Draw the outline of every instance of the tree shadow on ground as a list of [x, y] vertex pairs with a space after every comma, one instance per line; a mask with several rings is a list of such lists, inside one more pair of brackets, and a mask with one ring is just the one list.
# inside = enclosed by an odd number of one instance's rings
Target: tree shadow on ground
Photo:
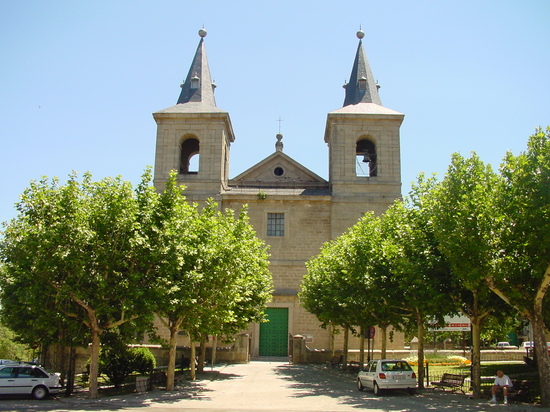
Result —
[[[89, 399], [87, 391], [83, 391], [66, 400], [60, 396], [51, 399], [56, 403], [98, 407], [102, 410], [114, 411], [131, 407], [147, 407], [154, 403], [168, 405], [174, 404], [182, 400], [188, 399], [209, 401], [212, 398], [208, 394], [213, 391], [207, 388], [208, 381], [217, 380], [228, 380], [241, 379], [243, 375], [214, 371], [207, 371], [197, 374], [197, 380], [190, 380], [188, 375], [183, 375], [177, 376], [174, 391], [166, 391], [165, 387], [159, 387], [151, 391], [138, 393], [126, 394], [119, 396], [111, 396], [104, 392], [104, 396], [97, 399]], [[32, 409], [24, 409], [32, 412]], [[4, 410], [1, 406], [0, 410]]]
[[371, 390], [358, 391], [356, 384], [356, 375], [322, 366], [304, 365], [290, 365], [277, 366], [276, 372], [282, 380], [287, 381], [290, 388], [294, 391], [292, 396], [298, 398], [324, 396], [338, 399], [338, 403], [360, 409], [372, 409], [388, 411], [421, 411], [432, 410], [443, 411], [447, 410], [474, 411], [487, 410], [486, 400], [473, 400], [464, 395], [450, 392], [434, 391], [432, 389], [420, 390], [414, 395], [409, 394], [406, 390], [385, 391], [382, 396], [376, 396]]
[[[406, 412], [413, 411], [488, 411], [487, 399], [473, 400], [462, 394], [432, 390], [421, 390], [415, 395], [410, 395], [405, 391], [386, 392], [382, 397], [375, 396], [372, 391], [358, 391], [356, 387], [356, 375], [321, 365], [298, 365], [277, 363], [269, 367], [284, 384], [290, 390], [290, 394], [286, 395], [287, 399], [295, 399], [313, 397], [312, 401], [319, 404], [319, 410], [323, 410], [323, 402], [330, 398], [340, 405], [359, 410], [363, 409]], [[8, 401], [0, 402], [0, 410], [15, 410], [24, 409], [29, 411], [50, 409], [61, 410], [72, 409], [68, 406], [90, 409], [116, 411], [128, 408], [149, 407], [153, 405], [170, 408], [182, 401], [189, 400], [204, 402], [205, 406], [210, 401], [215, 399], [216, 390], [211, 387], [210, 382], [219, 380], [224, 381], [240, 380], [247, 377], [246, 366], [241, 373], [223, 373], [223, 369], [219, 371], [207, 371], [197, 376], [197, 380], [179, 379], [176, 390], [168, 392], [163, 388], [158, 388], [151, 392], [136, 393], [93, 400], [87, 399], [83, 393], [80, 399], [62, 397], [43, 401]], [[533, 407], [522, 405], [508, 405], [506, 409], [511, 409], [515, 412], [533, 410]]]

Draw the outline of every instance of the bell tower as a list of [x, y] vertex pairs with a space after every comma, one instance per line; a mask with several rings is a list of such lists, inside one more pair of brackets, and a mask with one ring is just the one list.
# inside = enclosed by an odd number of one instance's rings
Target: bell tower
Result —
[[216, 106], [214, 94], [216, 85], [212, 82], [204, 42], [207, 32], [202, 28], [199, 32], [200, 41], [187, 76], [181, 87], [181, 92], [176, 105], [153, 113], [157, 126], [156, 153], [155, 158], [154, 185], [159, 190], [163, 190], [171, 170], [178, 171], [178, 181], [188, 187], [186, 195], [190, 201], [203, 201], [210, 197], [218, 198], [221, 192], [227, 189], [229, 172], [229, 154], [230, 144], [235, 140], [229, 114]]
[[325, 132], [325, 140], [329, 148], [329, 182], [332, 194], [333, 216], [332, 236], [337, 236], [357, 221], [366, 211], [373, 211], [378, 214], [383, 213], [392, 202], [401, 196], [400, 145], [400, 126], [404, 118], [403, 114], [382, 106], [377, 84], [374, 79], [362, 45], [364, 34], [361, 30], [357, 32], [359, 42], [349, 81], [345, 86], [344, 107], [328, 113]]

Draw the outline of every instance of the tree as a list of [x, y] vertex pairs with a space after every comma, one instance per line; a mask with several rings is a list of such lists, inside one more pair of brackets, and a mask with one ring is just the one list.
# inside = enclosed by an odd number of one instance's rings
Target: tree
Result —
[[[387, 298], [388, 291], [395, 288], [391, 283], [390, 265], [383, 255], [381, 246], [383, 237], [380, 218], [369, 212], [358, 221], [359, 222], [338, 238], [324, 245], [319, 255], [306, 263], [308, 272], [303, 281], [300, 297], [303, 306], [312, 313], [325, 325], [340, 325], [356, 334], [360, 333], [363, 348], [364, 333], [370, 326], [378, 325], [382, 332], [382, 352], [385, 352], [387, 326], [398, 326], [402, 319], [397, 305]], [[365, 359], [361, 350], [361, 363]]]
[[419, 341], [418, 352], [418, 378], [419, 388], [424, 386], [424, 349], [423, 345], [426, 327], [435, 319], [442, 323], [444, 316], [457, 311], [457, 304], [448, 298], [450, 292], [453, 288], [453, 279], [449, 265], [438, 249], [438, 243], [434, 234], [433, 220], [429, 210], [426, 206], [428, 196], [436, 185], [435, 179], [426, 179], [421, 175], [408, 196], [403, 201], [397, 200], [382, 216], [382, 243], [385, 259], [389, 262], [392, 288], [386, 289], [387, 299], [402, 313], [402, 317], [410, 320], [406, 326], [416, 329], [416, 335]]
[[[195, 309], [196, 318], [193, 326], [187, 329], [193, 339], [201, 343], [201, 361], [197, 369], [201, 372], [204, 365], [205, 345], [209, 335], [215, 336], [226, 342], [232, 341], [235, 334], [247, 328], [250, 323], [263, 321], [266, 304], [271, 300], [273, 287], [271, 274], [268, 269], [268, 259], [267, 246], [258, 238], [249, 222], [247, 208], [243, 207], [238, 216], [230, 209], [215, 213], [216, 219], [208, 214], [206, 216], [209, 222], [217, 222], [214, 229], [208, 230], [212, 234], [208, 240], [212, 254], [205, 253], [202, 271], [210, 274], [209, 289], [210, 295], [204, 307]], [[211, 207], [218, 208], [214, 202]]]
[[321, 328], [342, 326], [344, 330], [344, 365], [347, 365], [347, 346], [349, 330], [353, 325], [353, 310], [349, 305], [350, 301], [356, 293], [351, 280], [349, 262], [351, 258], [350, 237], [344, 234], [338, 238], [324, 244], [319, 254], [306, 262], [307, 272], [302, 281], [299, 297], [302, 306], [316, 317], [321, 323]]
[[323, 327], [330, 325], [341, 325], [343, 326], [347, 324], [346, 315], [343, 309], [341, 301], [339, 297], [341, 284], [339, 277], [347, 272], [345, 257], [348, 251], [341, 239], [337, 239], [330, 242], [325, 243], [321, 249], [320, 254], [306, 262], [307, 272], [302, 281], [301, 288], [299, 296], [301, 304], [304, 308], [317, 317]]
[[392, 299], [400, 281], [393, 276], [391, 263], [384, 251], [383, 245], [385, 236], [383, 221], [384, 215], [380, 218], [371, 212], [364, 215], [349, 231], [350, 240], [349, 267], [354, 292], [353, 297], [348, 297], [352, 318], [351, 322], [365, 330], [374, 325], [378, 325], [381, 332], [381, 356], [385, 357], [387, 340], [387, 328], [391, 325], [399, 329], [403, 321], [403, 313], [398, 300]]
[[266, 305], [272, 298], [273, 285], [271, 275], [268, 268], [269, 262], [268, 250], [264, 242], [259, 239], [250, 223], [247, 208], [243, 206], [236, 220], [233, 211], [227, 210], [222, 216], [226, 229], [222, 234], [224, 245], [217, 241], [217, 245], [220, 249], [217, 254], [219, 259], [223, 260], [233, 275], [233, 295], [228, 295], [225, 287], [221, 285], [222, 296], [214, 298], [209, 307], [209, 311], [203, 313], [198, 333], [204, 338], [211, 334], [226, 342], [233, 340], [235, 334], [247, 328], [251, 322], [263, 322]]
[[[141, 238], [140, 206], [130, 184], [119, 177], [92, 182], [90, 173], [84, 173], [81, 183], [73, 172], [65, 185], [60, 185], [57, 178], [30, 182], [30, 187], [25, 190], [17, 206], [18, 216], [7, 225], [0, 246], [0, 256], [5, 266], [2, 278], [2, 302], [10, 302], [9, 292], [18, 289], [17, 300], [36, 313], [46, 309], [50, 315], [58, 311], [66, 319], [73, 319], [77, 324], [85, 326], [87, 337], [91, 343], [90, 386], [90, 398], [98, 397], [97, 379], [100, 339], [104, 331], [120, 327], [126, 323], [141, 320], [147, 324], [147, 288], [135, 287], [144, 283], [146, 262], [140, 252]], [[147, 186], [151, 179], [150, 172], [145, 172], [141, 187]], [[10, 303], [4, 310], [16, 310], [16, 306]], [[4, 319], [8, 321], [14, 317], [6, 315]], [[77, 330], [77, 325], [69, 330]]]
[[201, 211], [197, 204], [190, 205], [183, 194], [184, 188], [178, 184], [176, 174], [172, 173], [164, 191], [160, 196], [153, 219], [155, 223], [150, 235], [151, 252], [156, 263], [154, 288], [156, 299], [155, 312], [170, 331], [169, 346], [169, 361], [167, 373], [167, 390], [172, 390], [174, 382], [176, 338], [179, 330], [187, 331], [191, 340], [191, 374], [194, 379], [194, 342], [199, 341], [206, 335], [229, 335], [246, 326], [249, 322], [261, 320], [272, 289], [271, 276], [268, 270], [268, 256], [266, 246], [255, 235], [244, 209], [236, 219], [233, 211], [219, 212], [217, 203], [209, 201]]
[[507, 154], [500, 169], [503, 179], [498, 187], [497, 198], [497, 211], [502, 218], [497, 249], [500, 253], [494, 260], [495, 270], [488, 279], [489, 287], [505, 301], [515, 308], [530, 321], [533, 329], [533, 337], [541, 387], [541, 404], [546, 407], [550, 406], [550, 358], [546, 349], [546, 334], [549, 302], [548, 293], [550, 286], [550, 127], [545, 132], [540, 128], [529, 138], [526, 151], [516, 156], [511, 153]]
[[29, 277], [22, 277], [9, 279], [6, 272], [5, 276], [0, 276], [1, 301], [0, 314], [6, 324], [16, 333], [17, 341], [25, 344], [30, 347], [37, 347], [38, 352], [34, 352], [42, 362], [46, 362], [50, 368], [61, 372], [61, 377], [66, 383], [66, 394], [71, 394], [74, 386], [74, 373], [75, 347], [80, 346], [86, 346], [89, 341], [88, 329], [84, 324], [66, 316], [64, 313], [77, 313], [79, 309], [73, 302], [65, 301], [63, 311], [58, 308], [59, 304], [56, 300], [48, 299], [48, 295], [41, 296], [28, 291], [36, 287], [36, 279]]
[[439, 243], [439, 247], [451, 267], [457, 286], [451, 296], [458, 303], [463, 302], [462, 312], [469, 317], [472, 325], [472, 383], [474, 397], [481, 397], [481, 352], [480, 339], [483, 322], [498, 307], [499, 301], [494, 301], [496, 297], [487, 286], [486, 281], [491, 272], [491, 266], [498, 250], [497, 228], [499, 219], [495, 209], [496, 189], [500, 183], [500, 179], [490, 166], [483, 163], [474, 152], [469, 159], [455, 153], [444, 179], [433, 192], [430, 205], [435, 229], [435, 235]]
[[0, 359], [21, 360], [29, 359], [31, 352], [29, 348], [22, 344], [17, 342], [15, 334], [10, 330], [6, 327], [0, 324]]

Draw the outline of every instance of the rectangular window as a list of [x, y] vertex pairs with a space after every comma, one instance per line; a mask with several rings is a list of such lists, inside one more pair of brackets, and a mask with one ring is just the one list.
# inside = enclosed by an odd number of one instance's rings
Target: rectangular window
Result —
[[32, 376], [32, 368], [28, 367], [23, 367], [25, 368], [19, 368], [18, 378], [31, 378]]
[[284, 236], [284, 213], [268, 213], [267, 218], [267, 236]]
[[16, 368], [9, 367], [5, 367], [0, 370], [0, 378], [14, 378], [15, 376]]

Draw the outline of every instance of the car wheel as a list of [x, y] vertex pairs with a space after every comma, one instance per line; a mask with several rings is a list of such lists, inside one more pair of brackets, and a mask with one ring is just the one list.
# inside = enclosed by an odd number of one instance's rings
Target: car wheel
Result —
[[357, 378], [357, 387], [359, 391], [363, 391], [364, 389], [364, 387], [359, 378]]
[[376, 382], [374, 382], [373, 385], [373, 390], [375, 395], [377, 396], [381, 396], [382, 392], [382, 390], [381, 390]]
[[44, 399], [48, 394], [48, 391], [46, 387], [42, 386], [37, 386], [32, 390], [32, 394], [35, 399], [40, 400]]

